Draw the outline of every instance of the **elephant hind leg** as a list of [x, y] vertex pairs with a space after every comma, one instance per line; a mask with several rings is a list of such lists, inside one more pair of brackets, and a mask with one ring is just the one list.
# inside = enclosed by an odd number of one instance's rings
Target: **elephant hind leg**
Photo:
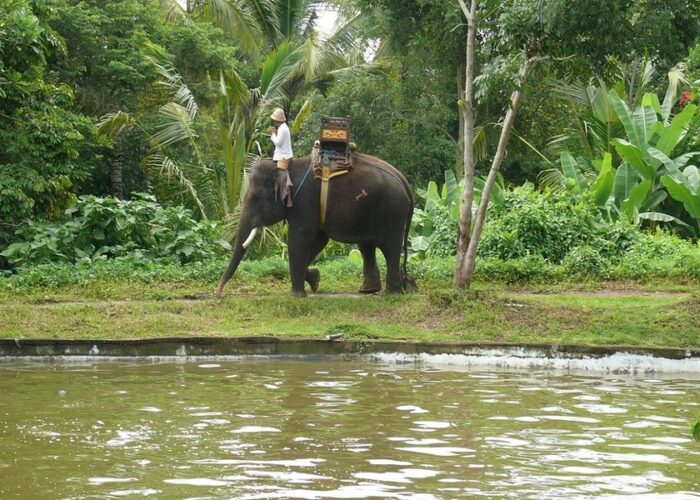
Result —
[[376, 247], [373, 245], [361, 245], [359, 246], [363, 259], [363, 282], [359, 293], [375, 293], [381, 291], [381, 279], [379, 270], [376, 259]]
[[385, 257], [387, 266], [386, 287], [386, 291], [389, 293], [401, 293], [404, 291], [401, 277], [400, 265], [401, 255], [401, 247], [395, 248], [384, 246], [380, 248]]

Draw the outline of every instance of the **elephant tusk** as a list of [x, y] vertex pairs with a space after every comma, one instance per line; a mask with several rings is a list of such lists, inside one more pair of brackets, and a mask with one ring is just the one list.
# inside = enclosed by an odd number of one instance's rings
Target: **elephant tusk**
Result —
[[246, 248], [251, 244], [255, 237], [257, 232], [257, 228], [253, 228], [253, 229], [247, 238], [243, 243], [242, 245], [244, 249], [248, 249]]

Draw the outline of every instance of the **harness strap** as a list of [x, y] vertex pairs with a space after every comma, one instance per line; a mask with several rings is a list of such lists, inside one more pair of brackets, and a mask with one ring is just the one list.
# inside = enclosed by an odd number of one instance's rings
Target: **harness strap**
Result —
[[325, 228], [326, 213], [328, 196], [328, 185], [330, 177], [330, 164], [322, 164], [321, 179], [320, 208], [320, 230]]
[[311, 171], [313, 170], [311, 166], [309, 168], [298, 185], [292, 197], [293, 202], [296, 198], [298, 194], [308, 177]]

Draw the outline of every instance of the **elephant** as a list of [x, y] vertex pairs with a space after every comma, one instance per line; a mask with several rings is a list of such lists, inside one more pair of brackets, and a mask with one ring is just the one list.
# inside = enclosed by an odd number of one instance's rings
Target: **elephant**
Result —
[[[230, 262], [217, 287], [216, 296], [221, 297], [224, 287], [234, 274], [258, 228], [286, 220], [288, 225], [288, 253], [292, 295], [306, 297], [305, 282], [309, 284], [312, 292], [317, 292], [320, 278], [319, 269], [309, 267], [330, 239], [345, 243], [357, 244], [363, 258], [363, 281], [359, 292], [374, 293], [381, 291], [381, 279], [375, 252], [377, 248], [383, 253], [387, 264], [386, 289], [388, 293], [405, 291], [407, 282], [406, 267], [408, 236], [414, 205], [412, 190], [405, 178], [397, 169], [381, 159], [365, 154], [353, 153], [353, 168], [347, 173], [329, 180], [325, 224], [321, 223], [320, 203], [321, 180], [314, 178], [311, 155], [293, 159], [287, 169], [292, 183], [293, 206], [289, 208], [280, 195], [280, 183], [287, 179], [285, 171], [278, 169], [273, 161], [261, 160], [253, 167], [242, 203], [242, 211]], [[403, 251], [403, 270], [400, 260]]]

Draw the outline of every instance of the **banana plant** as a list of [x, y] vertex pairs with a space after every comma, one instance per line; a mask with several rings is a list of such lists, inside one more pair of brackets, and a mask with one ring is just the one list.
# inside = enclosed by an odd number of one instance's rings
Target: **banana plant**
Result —
[[440, 190], [435, 181], [430, 181], [426, 189], [418, 189], [417, 194], [424, 202], [424, 208], [415, 208], [412, 220], [412, 232], [411, 243], [412, 251], [421, 253], [427, 251], [430, 246], [432, 236], [435, 230], [436, 217], [449, 217], [453, 220], [458, 220], [461, 189], [463, 181], [458, 184], [454, 173], [451, 169], [444, 172], [445, 182]]
[[[435, 228], [437, 218], [448, 217], [456, 225], [459, 218], [462, 192], [464, 180], [458, 182], [452, 170], [445, 170], [444, 175], [445, 181], [440, 189], [435, 181], [430, 181], [426, 189], [417, 189], [418, 197], [424, 200], [424, 208], [415, 208], [412, 220], [412, 228], [411, 247], [414, 252], [425, 252], [430, 246]], [[502, 206], [505, 200], [505, 182], [503, 176], [499, 174], [490, 195], [490, 200], [493, 206]], [[475, 210], [478, 205], [485, 179], [482, 177], [475, 179]]]
[[570, 187], [581, 192], [588, 192], [594, 202], [609, 219], [617, 219], [621, 213], [634, 223], [642, 219], [664, 222], [682, 222], [670, 215], [650, 210], [666, 199], [667, 195], [662, 189], [651, 194], [652, 182], [648, 180], [639, 181], [634, 172], [624, 163], [616, 168], [612, 167], [612, 156], [609, 152], [605, 154], [603, 160], [593, 162], [599, 172], [594, 179], [589, 181], [585, 175], [582, 165], [569, 152], [562, 152], [561, 157], [562, 171]]
[[682, 203], [686, 211], [696, 222], [698, 231], [700, 231], [700, 173], [697, 167], [693, 165], [688, 165], [681, 173], [679, 169], [668, 169], [671, 173], [662, 177], [661, 181], [668, 191], [672, 198]]
[[653, 154], [652, 149], [658, 150], [668, 157], [687, 135], [688, 126], [695, 114], [697, 107], [693, 104], [686, 105], [683, 110], [671, 119], [670, 114], [671, 107], [666, 100], [670, 99], [668, 92], [662, 106], [656, 95], [650, 93], [645, 95], [640, 106], [633, 112], [629, 108], [613, 89], [608, 95], [613, 106], [625, 128], [627, 139], [616, 138], [611, 141], [615, 149], [625, 163], [635, 171], [641, 179], [648, 180], [658, 186], [659, 180], [659, 169], [662, 165], [662, 161]]

